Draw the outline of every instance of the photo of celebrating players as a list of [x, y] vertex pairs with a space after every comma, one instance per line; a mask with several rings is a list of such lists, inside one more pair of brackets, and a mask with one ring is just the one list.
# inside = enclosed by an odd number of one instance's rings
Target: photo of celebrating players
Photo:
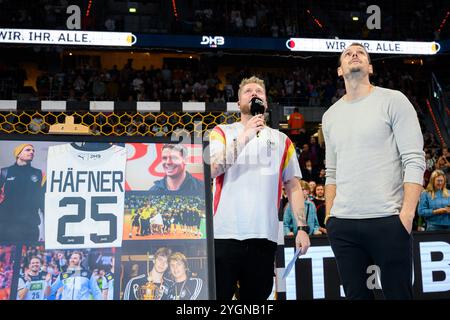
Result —
[[169, 239], [204, 239], [206, 234], [205, 213], [205, 204], [204, 200], [197, 197], [190, 197], [159, 195], [145, 195], [128, 194], [125, 199], [124, 231], [123, 238], [127, 240]]
[[114, 249], [94, 249], [72, 250], [44, 250], [44, 246], [23, 246], [22, 253], [17, 290], [17, 300], [113, 300], [114, 296]]

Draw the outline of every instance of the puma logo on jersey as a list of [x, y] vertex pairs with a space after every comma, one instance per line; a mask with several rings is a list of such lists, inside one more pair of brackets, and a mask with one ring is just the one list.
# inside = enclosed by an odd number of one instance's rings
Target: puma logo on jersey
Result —
[[77, 155], [79, 159], [86, 160], [101, 159], [103, 155], [99, 154], [85, 153], [81, 153]]

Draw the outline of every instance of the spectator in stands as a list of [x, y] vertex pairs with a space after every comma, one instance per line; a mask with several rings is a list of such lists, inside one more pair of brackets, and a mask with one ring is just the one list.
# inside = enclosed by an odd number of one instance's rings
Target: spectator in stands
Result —
[[423, 137], [424, 135], [424, 145], [430, 148], [438, 148], [438, 144], [435, 138], [434, 134], [431, 134], [433, 133], [426, 131], [428, 132], [424, 132]]
[[284, 186], [282, 186], [282, 189], [280, 203], [278, 211], [278, 216], [280, 221], [281, 220], [283, 219], [284, 211], [288, 204], [288, 198], [285, 191]]
[[447, 146], [443, 146], [442, 149], [442, 154], [439, 158], [439, 159], [443, 159], [446, 167], [450, 167], [450, 153]]
[[426, 170], [424, 174], [424, 186], [426, 186], [428, 184], [431, 174], [435, 168], [436, 160], [434, 156], [432, 155], [432, 151], [427, 149], [425, 149], [425, 156]]
[[[316, 207], [313, 202], [309, 201], [310, 189], [309, 185], [306, 181], [302, 180], [300, 181], [305, 199], [304, 203], [305, 207], [305, 213], [306, 219], [309, 229], [309, 235], [317, 235], [321, 234], [320, 227], [317, 216], [316, 211]], [[289, 236], [296, 236], [297, 232], [297, 224], [296, 220], [293, 215], [292, 210], [289, 203], [285, 208], [283, 219], [284, 231], [284, 235]]]
[[79, 75], [76, 79], [73, 84], [73, 86], [78, 95], [79, 95], [84, 92], [86, 83], [81, 75]]
[[92, 86], [93, 98], [96, 100], [100, 100], [104, 99], [104, 96], [106, 92], [106, 86], [104, 82], [104, 75], [100, 76], [95, 76], [93, 80]]
[[114, 19], [112, 17], [108, 17], [108, 18], [105, 22], [105, 27], [107, 31], [115, 31], [116, 27], [116, 23]]
[[325, 185], [326, 179], [326, 171], [323, 167], [321, 170], [320, 168], [318, 179], [317, 177], [316, 183], [319, 184]]
[[448, 190], [446, 187], [446, 176], [444, 172], [440, 170], [436, 170], [431, 174], [430, 181], [425, 189], [422, 193], [420, 198], [418, 210], [419, 215], [425, 218], [427, 224], [426, 231], [446, 230], [450, 230], [450, 198]]
[[299, 163], [302, 169], [306, 167], [306, 162], [309, 160], [311, 160], [311, 156], [309, 147], [310, 146], [306, 143], [302, 145], [302, 148], [299, 157]]
[[45, 129], [45, 123], [44, 119], [41, 115], [36, 113], [37, 114], [34, 114], [29, 125], [28, 126], [29, 130], [33, 133], [38, 133]]
[[300, 113], [298, 108], [294, 108], [294, 112], [289, 116], [288, 124], [289, 130], [289, 134], [293, 141], [302, 145], [304, 142], [305, 136], [304, 138], [305, 132], [304, 125], [305, 123], [304, 116]]
[[50, 92], [51, 82], [48, 72], [45, 72], [37, 77], [36, 82], [36, 87], [40, 98], [47, 98]]
[[374, 299], [373, 293], [367, 286], [367, 268], [375, 263], [380, 268], [381, 284], [386, 299], [412, 299], [412, 251], [411, 232], [417, 203], [421, 193], [425, 166], [423, 147], [423, 139], [417, 115], [412, 105], [402, 92], [374, 86], [369, 82], [369, 75], [373, 73], [373, 67], [365, 47], [358, 43], [353, 43], [344, 50], [339, 58], [338, 75], [344, 78], [347, 94], [325, 112], [322, 123], [326, 146], [326, 159], [327, 179], [325, 188], [326, 216], [331, 217], [326, 224], [329, 240], [336, 259], [347, 299]]
[[426, 169], [430, 171], [434, 168], [436, 161], [435, 156], [434, 158], [433, 154], [431, 150], [426, 150], [425, 153], [425, 155]]
[[448, 157], [444, 156], [445, 152], [445, 148], [443, 148], [443, 153], [438, 159], [435, 165], [435, 169], [440, 170], [442, 170], [446, 176], [447, 186], [447, 188], [449, 188], [450, 176], [450, 163], [447, 158]]
[[442, 156], [447, 160], [445, 161], [450, 162], [450, 152], [447, 146], [445, 144], [442, 148]]
[[160, 115], [156, 117], [156, 123], [155, 123], [151, 126], [150, 131], [156, 136], [164, 136], [168, 133], [170, 129], [168, 124], [167, 123], [167, 119], [165, 116], [161, 115]]
[[[309, 180], [308, 183], [311, 193], [310, 191], [311, 198], [312, 200], [315, 196], [315, 189], [317, 184], [316, 183], [314, 180]], [[305, 180], [307, 181], [306, 178]]]
[[317, 184], [315, 190], [315, 196], [313, 200], [314, 203], [316, 207], [317, 216], [320, 227], [320, 229], [319, 229], [322, 233], [326, 233], [325, 222], [325, 198], [324, 194], [325, 190], [323, 184]]
[[309, 159], [305, 161], [305, 163], [304, 167], [301, 167], [302, 171], [303, 177], [306, 181], [317, 181], [318, 179], [318, 173], [319, 175], [317, 168], [313, 167], [312, 163], [313, 162]]
[[309, 143], [309, 147], [310, 151], [309, 152], [311, 161], [313, 166], [316, 167], [322, 164], [323, 163], [324, 155], [324, 151], [320, 145], [319, 145], [316, 137], [311, 135]]
[[106, 93], [107, 97], [111, 100], [116, 100], [118, 96], [120, 87], [119, 81], [117, 75], [113, 75], [110, 81], [107, 83], [106, 88]]
[[77, 101], [76, 94], [75, 90], [72, 88], [70, 89], [69, 90], [68, 96], [66, 100], [67, 101]]
[[318, 81], [315, 85], [311, 84], [310, 89], [309, 106], [315, 107], [319, 107], [321, 103], [321, 94], [319, 86], [319, 85]]

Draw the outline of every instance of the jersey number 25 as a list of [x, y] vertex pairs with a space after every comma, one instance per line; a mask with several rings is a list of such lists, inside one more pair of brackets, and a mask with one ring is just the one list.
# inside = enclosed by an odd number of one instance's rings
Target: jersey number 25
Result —
[[[65, 197], [59, 201], [59, 207], [65, 207], [69, 205], [78, 205], [78, 215], [66, 215], [61, 217], [58, 221], [58, 228], [57, 241], [61, 244], [84, 244], [85, 240], [85, 236], [66, 236], [66, 223], [78, 223], [82, 221], [86, 218], [86, 200], [81, 197]], [[90, 233], [90, 240], [95, 243], [106, 243], [113, 242], [117, 237], [117, 217], [111, 213], [99, 213], [99, 204], [117, 204], [117, 196], [95, 196], [91, 198], [91, 218], [95, 221], [109, 221], [109, 235], [99, 235], [96, 233]]]

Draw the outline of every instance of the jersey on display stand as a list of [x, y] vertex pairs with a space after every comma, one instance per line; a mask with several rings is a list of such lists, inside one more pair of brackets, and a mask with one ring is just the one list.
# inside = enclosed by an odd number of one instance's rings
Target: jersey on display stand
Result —
[[99, 248], [121, 246], [122, 237], [125, 185], [125, 172], [127, 153], [125, 148], [117, 145], [109, 145], [103, 150], [94, 150], [87, 148], [81, 148], [75, 144], [68, 143], [49, 147], [47, 162], [47, 182], [45, 198], [45, 225], [54, 227], [45, 229], [45, 249]]

